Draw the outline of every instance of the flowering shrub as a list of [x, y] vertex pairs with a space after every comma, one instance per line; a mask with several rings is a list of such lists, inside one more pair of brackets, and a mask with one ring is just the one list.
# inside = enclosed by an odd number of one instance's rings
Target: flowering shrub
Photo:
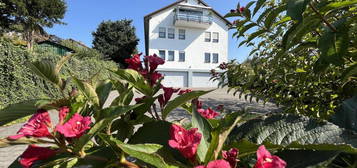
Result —
[[[58, 100], [43, 100], [29, 101], [7, 107], [0, 114], [0, 126], [22, 117], [33, 115], [15, 135], [0, 140], [0, 147], [6, 147], [12, 145], [29, 144], [28, 149], [11, 166], [34, 167], [125, 167], [129, 168], [148, 167], [171, 168], [177, 167], [190, 168], [235, 168], [240, 167], [273, 168], [283, 168], [299, 159], [312, 159], [286, 154], [286, 152], [302, 151], [307, 152], [327, 152], [336, 151], [352, 153], [356, 153], [355, 143], [356, 135], [328, 122], [323, 122], [301, 116], [281, 114], [269, 114], [261, 115], [240, 111], [234, 112], [226, 110], [223, 105], [203, 108], [204, 102], [200, 101], [199, 97], [211, 91], [200, 91], [166, 87], [161, 84], [163, 77], [156, 69], [165, 62], [156, 56], [145, 56], [142, 65], [140, 55], [136, 55], [132, 58], [125, 61], [129, 64], [129, 69], [121, 69], [111, 72], [114, 78], [109, 81], [81, 81], [73, 76], [69, 79], [62, 79], [58, 73], [62, 63], [53, 66], [47, 62], [33, 64], [32, 69], [43, 72], [41, 76], [58, 87], [59, 91], [63, 92], [63, 97]], [[189, 124], [182, 121], [167, 121], [167, 117], [175, 108], [181, 108], [191, 115]], [[69, 93], [64, 93], [66, 80], [71, 80], [78, 86]], [[109, 95], [113, 90], [120, 94], [111, 102], [107, 102]], [[58, 122], [51, 120], [49, 115], [51, 111], [58, 114]], [[134, 97], [134, 92], [141, 93]]]

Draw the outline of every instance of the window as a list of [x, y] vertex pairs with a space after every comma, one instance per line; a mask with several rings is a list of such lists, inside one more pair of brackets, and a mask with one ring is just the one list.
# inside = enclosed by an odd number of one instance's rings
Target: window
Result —
[[166, 54], [165, 50], [159, 50], [159, 56], [164, 60], [165, 60]]
[[179, 29], [179, 39], [181, 40], [185, 40], [185, 29]]
[[179, 52], [179, 62], [185, 62], [185, 52], [181, 51], [183, 52]]
[[159, 38], [166, 38], [166, 28], [164, 27], [159, 27]]
[[168, 28], [168, 38], [170, 39], [174, 39], [175, 37], [175, 29], [173, 28]]
[[219, 33], [218, 32], [214, 32], [213, 35], [212, 42], [214, 43], [218, 43], [219, 41]]
[[205, 53], [205, 61], [203, 62], [208, 63], [212, 62], [211, 61], [211, 54], [209, 53]]
[[211, 32], [205, 32], [205, 42], [210, 42], [211, 40]]
[[174, 51], [168, 51], [168, 61], [174, 61], [175, 59], [175, 55]]
[[218, 63], [219, 61], [219, 57], [218, 53], [213, 53], [212, 55], [213, 59], [212, 57], [212, 63]]

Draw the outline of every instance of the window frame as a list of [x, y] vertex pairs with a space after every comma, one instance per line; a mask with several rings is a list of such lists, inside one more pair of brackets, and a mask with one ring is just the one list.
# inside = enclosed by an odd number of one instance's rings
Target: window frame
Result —
[[[166, 38], [166, 31], [167, 33], [166, 27], [159, 27], [159, 38]], [[160, 30], [165, 30], [163, 31]], [[163, 35], [163, 36], [162, 37], [162, 35]]]
[[[212, 53], [212, 63], [219, 63], [219, 54], [217, 53]], [[215, 60], [215, 55], [217, 58], [216, 62]]]
[[[219, 43], [219, 32], [213, 32], [212, 35], [212, 42], [215, 43]], [[217, 34], [217, 39], [213, 38], [215, 37], [214, 34]]]
[[[163, 59], [164, 60], [166, 60], [166, 50], [160, 50], [159, 51], [159, 57]], [[160, 52], [164, 51], [162, 52], [164, 52], [164, 53], [163, 57]]]
[[[171, 61], [170, 62], [175, 61], [175, 51], [171, 50], [171, 52], [169, 49], [168, 53], [168, 57], [167, 61]], [[170, 53], [173, 53], [172, 57], [173, 55], [172, 59], [173, 57], [172, 61], [170, 58], [171, 58], [170, 55], [171, 57]]]
[[[204, 53], [204, 63], [211, 63], [211, 53]], [[207, 55], [208, 57], [208, 62], [207, 59]]]
[[[186, 56], [185, 51], [180, 51], [179, 54], [179, 62], [185, 62], [185, 60]], [[183, 57], [181, 57], [182, 55], [180, 54], [183, 54]], [[181, 59], [182, 58], [184, 59]]]
[[[175, 39], [175, 28], [168, 28], [167, 31], [167, 35], [168, 39]], [[172, 31], [170, 34], [170, 29]], [[170, 37], [170, 35], [171, 35], [171, 36]]]
[[[207, 42], [211, 42], [212, 36], [211, 32], [205, 32], [204, 41]], [[209, 38], [207, 38], [207, 36], [205, 35], [209, 34]]]
[[[186, 29], [178, 29], [179, 33], [178, 32], [179, 36], [179, 40], [185, 40], [186, 38]], [[183, 31], [183, 35], [182, 33]]]

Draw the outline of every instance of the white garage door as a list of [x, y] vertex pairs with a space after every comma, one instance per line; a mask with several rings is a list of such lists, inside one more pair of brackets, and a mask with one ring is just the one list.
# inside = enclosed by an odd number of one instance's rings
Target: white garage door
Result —
[[196, 88], [205, 87], [217, 87], [218, 85], [218, 81], [214, 81], [210, 80], [211, 76], [210, 73], [206, 72], [195, 72], [193, 73], [192, 82], [192, 87]]
[[182, 72], [164, 71], [159, 72], [162, 73], [165, 77], [162, 83], [165, 87], [187, 87], [188, 85], [188, 73], [186, 72]]

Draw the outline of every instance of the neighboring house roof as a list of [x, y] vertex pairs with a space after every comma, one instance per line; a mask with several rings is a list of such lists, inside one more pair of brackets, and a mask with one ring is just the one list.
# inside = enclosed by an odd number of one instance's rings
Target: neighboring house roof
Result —
[[70, 52], [75, 52], [73, 49], [69, 48], [58, 43], [54, 41], [46, 40], [38, 42], [39, 45], [44, 44], [50, 44], [55, 46], [61, 48], [68, 50]]
[[71, 39], [67, 39], [73, 43], [75, 43], [80, 46], [87, 49], [91, 49], [90, 48], [81, 42], [79, 41], [73, 40], [75, 39], [69, 38]]
[[[157, 14], [165, 10], [175, 6], [183, 2], [188, 1], [186, 0], [179, 0], [171, 4], [153, 12], [149, 14], [144, 17], [144, 27], [145, 41], [146, 55], [150, 54], [149, 53], [148, 49], [149, 41], [149, 21], [153, 15]], [[227, 19], [212, 8], [210, 10], [224, 21], [227, 25], [231, 26], [232, 24], [231, 22], [227, 20]], [[207, 7], [209, 7], [209, 5], [203, 1], [201, 0], [197, 0], [199, 3]]]

